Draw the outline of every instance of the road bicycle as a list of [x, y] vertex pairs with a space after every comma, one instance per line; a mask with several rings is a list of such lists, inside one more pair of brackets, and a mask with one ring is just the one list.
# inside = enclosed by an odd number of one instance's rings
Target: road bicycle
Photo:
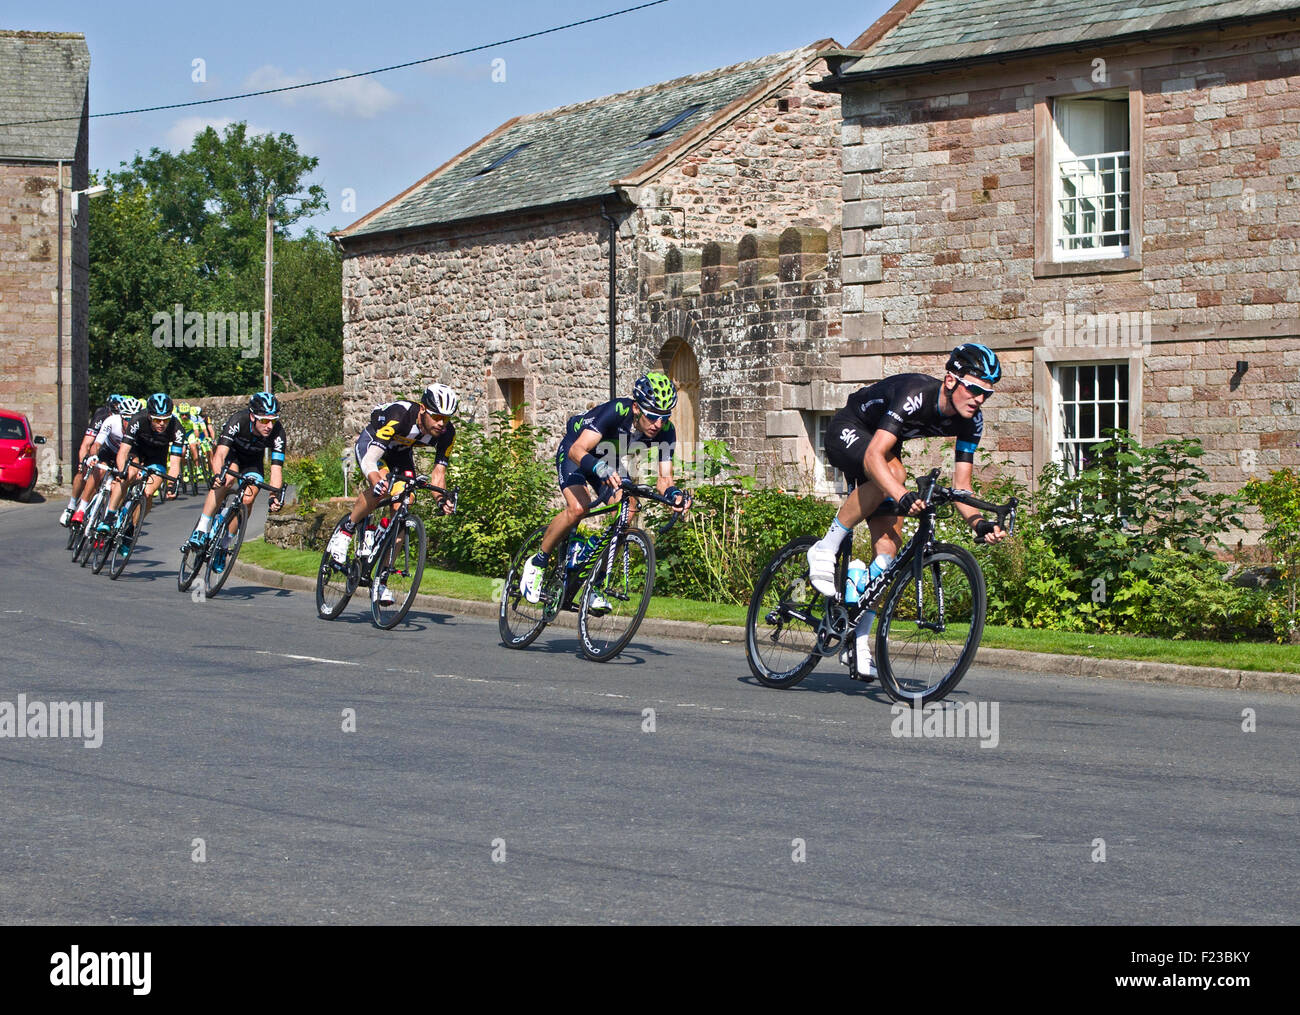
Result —
[[[322, 556], [317, 578], [316, 599], [318, 616], [331, 620], [338, 617], [358, 587], [369, 587], [372, 621], [379, 629], [391, 629], [403, 620], [413, 603], [421, 581], [427, 549], [426, 533], [421, 518], [410, 510], [416, 492], [422, 489], [432, 491], [440, 505], [450, 502], [454, 511], [458, 498], [457, 490], [447, 491], [430, 483], [428, 477], [406, 471], [395, 476], [389, 493], [353, 532], [343, 564], [337, 563], [327, 546]], [[368, 533], [372, 545], [366, 547]], [[378, 515], [378, 523], [371, 522]]]
[[106, 513], [112, 485], [116, 472], [107, 462], [100, 461], [95, 464], [85, 466], [87, 474], [94, 468], [99, 468], [103, 474], [95, 494], [88, 504], [81, 523], [70, 522], [67, 547], [72, 553], [71, 559], [74, 564], [80, 559], [83, 567], [88, 562], [89, 554], [85, 551], [93, 545], [92, 536], [99, 522]]
[[209, 462], [210, 443], [201, 440], [194, 444], [186, 444], [182, 458], [181, 485], [182, 492], [188, 487], [190, 495], [197, 496], [201, 487], [206, 490], [210, 485], [212, 477]]
[[[204, 570], [204, 595], [209, 598], [217, 594], [233, 569], [246, 532], [250, 510], [243, 500], [245, 491], [251, 488], [265, 490], [276, 500], [281, 496], [283, 488], [268, 484], [259, 472], [249, 471], [238, 475], [238, 482], [234, 491], [227, 495], [224, 503], [214, 518], [208, 536], [201, 549], [197, 549], [187, 541], [180, 547], [181, 559], [178, 575], [178, 589], [183, 592], [188, 591], [200, 570]], [[223, 485], [230, 468], [227, 464], [214, 482], [214, 486]]]
[[845, 539], [836, 558], [836, 595], [828, 598], [815, 590], [810, 579], [806, 552], [817, 540], [812, 536], [795, 539], [777, 552], [759, 577], [749, 607], [746, 625], [746, 654], [753, 675], [767, 687], [790, 688], [805, 678], [822, 658], [845, 650], [850, 672], [856, 673], [856, 630], [859, 619], [869, 611], [875, 611], [874, 656], [882, 686], [893, 700], [920, 706], [950, 694], [968, 670], [981, 638], [987, 608], [985, 579], [976, 558], [963, 547], [934, 541], [936, 510], [948, 504], [963, 503], [996, 515], [996, 524], [1010, 534], [1014, 531], [1016, 497], [1001, 506], [981, 500], [966, 491], [937, 486], [938, 469], [918, 481], [918, 494], [928, 505], [917, 517], [918, 527], [887, 569], [872, 580], [856, 602], [846, 602], [845, 594], [852, 539]]
[[[618, 503], [591, 512], [587, 518], [617, 511], [616, 519], [595, 536], [582, 537], [574, 527], [540, 575], [541, 589], [539, 603], [529, 603], [518, 587], [525, 563], [540, 551], [545, 525], [534, 532], [516, 554], [506, 574], [499, 601], [499, 631], [505, 647], [521, 649], [532, 643], [561, 610], [577, 610], [582, 654], [595, 661], [607, 661], [620, 653], [636, 633], [652, 596], [655, 564], [654, 545], [646, 531], [630, 526], [630, 500], [626, 496]], [[671, 506], [672, 502], [651, 488], [623, 480], [621, 487], [627, 494]], [[655, 535], [665, 534], [681, 516], [675, 511]]]
[[[144, 488], [150, 475], [165, 475], [165, 469], [156, 465], [150, 465], [143, 468], [129, 486], [115, 522], [107, 537], [101, 550], [102, 557], [95, 562], [94, 570], [97, 574], [103, 568], [105, 561], [109, 562], [109, 578], [114, 581], [121, 575], [143, 529], [144, 517]], [[175, 480], [170, 479], [159, 487], [174, 486]], [[141, 518], [135, 522], [129, 520], [138, 512]]]

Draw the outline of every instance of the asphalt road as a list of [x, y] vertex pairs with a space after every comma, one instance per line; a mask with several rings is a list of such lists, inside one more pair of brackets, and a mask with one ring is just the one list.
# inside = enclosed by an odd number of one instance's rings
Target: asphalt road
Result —
[[[494, 622], [417, 611], [393, 633], [373, 628], [359, 601], [333, 624], [315, 618], [312, 596], [232, 580], [217, 598], [199, 602], [175, 589], [176, 550], [198, 515], [193, 499], [156, 509], [121, 581], [70, 566], [55, 501], [0, 510], [0, 733], [5, 701], [102, 701], [102, 741], [0, 736], [0, 793], [7, 829], [0, 841], [0, 908], [6, 923], [452, 923], [1291, 924], [1298, 922], [1296, 824], [1300, 699], [1290, 695], [1209, 690], [973, 668], [954, 699], [999, 707], [996, 746], [971, 738], [899, 738], [884, 694], [826, 663], [795, 690], [766, 690], [751, 680], [741, 646], [640, 638], [612, 664], [583, 661], [572, 629], [549, 631], [522, 653], [500, 647]], [[1255, 732], [1243, 731], [1243, 709], [1253, 709]]]

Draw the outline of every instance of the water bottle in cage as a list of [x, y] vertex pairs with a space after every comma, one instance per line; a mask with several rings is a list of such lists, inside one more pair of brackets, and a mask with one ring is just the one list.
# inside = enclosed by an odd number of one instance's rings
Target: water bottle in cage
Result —
[[598, 537], [594, 536], [576, 537], [571, 544], [567, 565], [568, 570], [576, 570], [580, 568], [594, 549], [598, 541]]

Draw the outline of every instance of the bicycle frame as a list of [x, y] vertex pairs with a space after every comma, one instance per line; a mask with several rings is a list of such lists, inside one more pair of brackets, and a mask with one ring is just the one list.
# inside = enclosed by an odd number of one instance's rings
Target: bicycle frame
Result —
[[[882, 574], [873, 579], [855, 604], [846, 604], [843, 597], [852, 550], [851, 540], [846, 538], [837, 554], [836, 573], [836, 596], [826, 598], [826, 614], [816, 623], [817, 643], [814, 651], [823, 656], [831, 656], [839, 651], [848, 635], [865, 612], [877, 610], [880, 598], [904, 569], [910, 567], [915, 582], [918, 610], [920, 614], [925, 553], [934, 544], [937, 508], [948, 503], [963, 503], [997, 515], [997, 524], [1011, 534], [1014, 530], [1015, 513], [1018, 502], [1013, 496], [1004, 506], [977, 499], [966, 491], [937, 487], [939, 470], [935, 469], [918, 481], [918, 495], [929, 505], [917, 518], [917, 528]], [[943, 615], [943, 593], [940, 587], [937, 592], [941, 628]], [[812, 618], [798, 616], [807, 623]]]

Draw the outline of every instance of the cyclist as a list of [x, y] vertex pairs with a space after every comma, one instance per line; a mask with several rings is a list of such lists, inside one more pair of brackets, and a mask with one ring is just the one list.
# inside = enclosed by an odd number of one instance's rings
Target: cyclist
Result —
[[[557, 478], [566, 506], [555, 516], [544, 533], [540, 551], [524, 565], [519, 589], [529, 603], [539, 603], [541, 594], [540, 579], [555, 548], [595, 505], [607, 500], [612, 504], [622, 499], [620, 458], [623, 453], [639, 454], [658, 449], [658, 492], [674, 501], [673, 510], [679, 514], [688, 510], [692, 499], [673, 483], [674, 428], [669, 418], [677, 400], [677, 391], [668, 376], [654, 372], [641, 376], [634, 384], [632, 397], [611, 400], [570, 418], [556, 455]], [[599, 497], [593, 502], [591, 490], [602, 491]]]
[[[126, 473], [129, 459], [137, 458], [141, 467], [166, 467], [169, 490], [174, 488], [180, 472], [180, 430], [173, 414], [172, 399], [160, 391], [150, 396], [142, 410], [124, 419], [120, 446], [117, 453], [117, 470]], [[126, 482], [116, 481], [110, 496], [108, 512], [97, 531], [101, 533], [109, 531], [116, 522], [118, 510], [125, 496], [126, 486], [136, 478], [138, 471], [133, 462]], [[140, 521], [147, 516], [153, 495], [162, 482], [163, 476], [155, 474], [147, 478]], [[135, 519], [131, 519], [126, 531], [124, 542], [133, 534]]]
[[87, 459], [101, 427], [110, 416], [120, 413], [122, 405], [126, 400], [126, 396], [111, 394], [103, 405], [97, 408], [87, 425], [77, 456], [79, 467], [72, 483], [72, 494], [65, 510], [59, 518], [59, 524], [66, 527], [71, 523], [79, 502], [84, 500], [87, 505], [94, 494], [93, 484], [87, 496], [83, 496], [84, 484], [88, 478], [93, 478], [97, 484], [98, 475], [90, 476], [87, 469]]
[[[943, 379], [917, 373], [894, 375], [855, 392], [830, 422], [825, 440], [827, 459], [844, 474], [851, 489], [825, 536], [807, 551], [811, 582], [822, 595], [833, 596], [843, 592], [835, 587], [835, 558], [842, 543], [858, 523], [867, 518], [875, 557], [870, 573], [874, 577], [887, 568], [902, 545], [902, 518], [922, 512], [928, 505], [905, 487], [907, 476], [899, 455], [903, 441], [920, 436], [956, 437], [953, 488], [970, 491], [974, 458], [983, 430], [982, 408], [1003, 372], [995, 352], [982, 344], [966, 343], [954, 348], [947, 361]], [[866, 639], [875, 613], [864, 613], [857, 632], [857, 679], [868, 680], [878, 675]], [[1005, 539], [1005, 532], [972, 507], [956, 502], [956, 510], [988, 544]], [[840, 660], [847, 663], [847, 647]]]
[[[252, 395], [247, 409], [235, 411], [223, 426], [218, 444], [212, 458], [213, 481], [206, 496], [200, 519], [188, 542], [194, 550], [202, 550], [208, 538], [213, 519], [220, 505], [237, 486], [239, 476], [250, 472], [261, 475], [266, 454], [270, 453], [270, 484], [283, 491], [282, 471], [286, 447], [286, 432], [279, 420], [280, 406], [272, 392], [261, 391]], [[253, 504], [259, 488], [254, 486], [245, 491], [243, 501], [248, 507]], [[271, 495], [268, 509], [273, 513], [278, 512], [282, 503], [280, 495]], [[220, 486], [216, 486], [216, 477], [228, 466], [231, 473]], [[214, 565], [219, 571], [224, 563], [216, 560]]]
[[[358, 436], [354, 449], [354, 457], [368, 486], [362, 486], [349, 515], [343, 519], [330, 540], [328, 550], [338, 564], [345, 563], [348, 546], [359, 523], [378, 508], [381, 501], [389, 492], [389, 472], [416, 471], [413, 449], [416, 445], [433, 446], [435, 464], [429, 478], [433, 485], [445, 488], [447, 469], [456, 431], [452, 419], [458, 407], [458, 395], [449, 385], [438, 383], [426, 387], [419, 403], [401, 400], [374, 407], [369, 423]], [[393, 600], [390, 592], [383, 587], [379, 593], [381, 605], [390, 605]], [[454, 509], [452, 500], [443, 498], [442, 511], [449, 515]]]
[[207, 435], [207, 422], [202, 418], [199, 408], [186, 402], [180, 402], [176, 410], [182, 429], [185, 448], [184, 457], [190, 466], [192, 476], [198, 476], [201, 471], [200, 456], [203, 452], [201, 448], [201, 442]]
[[80, 484], [80, 492], [75, 511], [70, 517], [70, 523], [81, 524], [84, 520], [85, 512], [99, 487], [103, 473], [118, 456], [126, 420], [143, 410], [144, 402], [128, 396], [111, 396], [118, 399], [119, 410], [108, 415], [93, 434], [82, 461], [83, 469], [76, 479]]

